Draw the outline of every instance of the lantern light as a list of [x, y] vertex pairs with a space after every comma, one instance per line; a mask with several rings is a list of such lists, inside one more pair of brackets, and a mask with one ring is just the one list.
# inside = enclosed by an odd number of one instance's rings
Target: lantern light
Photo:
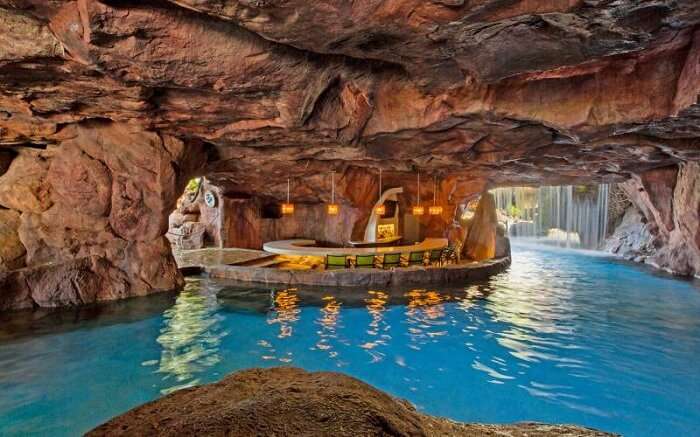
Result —
[[[384, 204], [382, 203], [375, 208], [375, 213], [378, 215], [383, 216], [386, 212], [386, 208]], [[382, 170], [380, 167], [379, 172], [379, 196], [378, 201], [381, 201], [382, 195]]]
[[290, 180], [288, 177], [287, 198], [287, 202], [281, 204], [281, 211], [283, 215], [290, 215], [294, 213], [294, 206], [295, 205], [290, 202]]
[[417, 203], [412, 209], [412, 214], [415, 216], [420, 216], [424, 215], [425, 211], [425, 207], [421, 206], [420, 197], [420, 173], [417, 173]]
[[331, 173], [332, 188], [332, 192], [331, 203], [327, 205], [327, 214], [333, 216], [338, 215], [339, 213], [339, 205], [335, 203], [335, 193], [334, 176], [335, 172], [333, 170]]
[[434, 177], [434, 189], [433, 193], [434, 193], [433, 205], [428, 208], [428, 211], [430, 215], [441, 215], [443, 211], [443, 210], [442, 206], [437, 205], [436, 201], [437, 189], [437, 179], [438, 178]]
[[282, 214], [286, 215], [290, 215], [294, 213], [294, 204], [287, 203], [283, 203], [281, 206], [281, 210]]
[[338, 215], [339, 211], [339, 205], [337, 204], [328, 204], [327, 207], [327, 214], [330, 215]]

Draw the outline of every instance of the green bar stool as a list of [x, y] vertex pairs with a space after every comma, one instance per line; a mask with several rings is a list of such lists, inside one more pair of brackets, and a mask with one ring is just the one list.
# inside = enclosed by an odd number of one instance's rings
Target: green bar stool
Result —
[[388, 253], [383, 256], [383, 259], [381, 265], [382, 268], [385, 269], [393, 267], [399, 267], [401, 262], [401, 253]]
[[425, 251], [416, 251], [414, 252], [410, 252], [409, 255], [408, 260], [408, 264], [409, 266], [418, 265], [424, 265]]
[[429, 256], [429, 263], [432, 265], [436, 264], [440, 267], [442, 259], [442, 254], [443, 250], [441, 249], [434, 249], [430, 251]]
[[375, 265], [375, 256], [373, 255], [357, 255], [355, 258], [355, 267], [358, 268], [373, 268]]
[[325, 266], [325, 270], [338, 269], [344, 269], [349, 267], [349, 260], [347, 255], [326, 255]]

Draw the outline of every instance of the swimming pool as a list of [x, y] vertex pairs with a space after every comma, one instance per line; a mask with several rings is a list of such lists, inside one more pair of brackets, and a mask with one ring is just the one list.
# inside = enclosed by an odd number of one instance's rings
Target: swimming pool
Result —
[[184, 292], [154, 296], [93, 308], [34, 315], [32, 319], [4, 316], [0, 321], [0, 435], [77, 435], [118, 414], [178, 388], [217, 380], [232, 371], [257, 366], [295, 365], [310, 370], [332, 370], [348, 373], [399, 397], [408, 399], [423, 411], [463, 421], [502, 422], [528, 420], [585, 425], [632, 436], [696, 434], [700, 426], [700, 291], [694, 283], [656, 275], [645, 269], [588, 253], [514, 244], [512, 268], [486, 282], [459, 288], [383, 290], [282, 289], [254, 288], [201, 278], [190, 279]]

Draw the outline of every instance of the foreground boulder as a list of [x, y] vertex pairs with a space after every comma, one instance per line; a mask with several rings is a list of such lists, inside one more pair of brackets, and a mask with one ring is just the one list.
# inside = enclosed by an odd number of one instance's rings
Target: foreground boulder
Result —
[[497, 435], [518, 436], [605, 436], [610, 434], [577, 427], [528, 423], [509, 425], [492, 425], [464, 424], [418, 413], [408, 402], [394, 398], [356, 379], [338, 373], [322, 372], [308, 372], [295, 368], [272, 368], [268, 369], [252, 369], [234, 373], [218, 383], [179, 391], [130, 411], [89, 432], [87, 436], [120, 435], [220, 435], [243, 436], [263, 435], [292, 436], [311, 435], [356, 436], [442, 436], [450, 435], [471, 436]]

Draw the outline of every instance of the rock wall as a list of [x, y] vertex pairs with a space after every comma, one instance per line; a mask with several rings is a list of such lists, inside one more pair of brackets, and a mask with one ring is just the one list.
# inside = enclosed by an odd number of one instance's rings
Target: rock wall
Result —
[[656, 169], [639, 174], [621, 185], [633, 204], [633, 208], [627, 211], [622, 223], [607, 242], [606, 248], [612, 252], [639, 262], [643, 262], [678, 275], [695, 276], [700, 275], [700, 166], [696, 163], [686, 163], [679, 166]]
[[0, 210], [0, 270], [10, 270], [22, 268], [25, 264], [25, 260], [26, 250], [19, 237], [19, 229], [21, 222], [21, 215], [17, 210]]
[[[203, 174], [233, 198], [275, 203], [285, 199], [287, 178], [292, 178], [294, 203], [311, 206], [298, 221], [323, 238], [346, 238], [350, 226], [352, 239], [360, 239], [377, 192], [377, 171], [383, 168], [386, 187], [404, 186], [403, 206], [411, 207], [416, 196], [415, 175], [439, 176], [438, 202], [445, 208], [442, 216], [420, 218], [423, 236], [442, 236], [453, 220], [456, 207], [491, 186], [623, 181], [661, 167], [681, 165], [677, 185], [651, 189], [637, 202], [655, 223], [669, 250], [657, 262], [679, 266], [679, 271], [695, 271], [694, 249], [683, 249], [683, 241], [696, 246], [694, 191], [686, 182], [700, 157], [700, 68], [700, 11], [695, 0], [588, 2], [566, 0], [545, 2], [485, 0], [479, 2], [399, 0], [253, 2], [233, 0], [108, 1], [104, 0], [0, 0], [0, 157], [1, 254], [0, 309], [88, 302], [174, 288], [181, 283], [166, 242], [167, 218], [188, 177]], [[300, 232], [296, 225], [257, 225], [244, 204], [227, 237], [245, 245]], [[321, 228], [320, 208], [330, 197], [329, 175], [334, 170], [343, 214], [343, 229]], [[432, 188], [426, 183], [422, 203], [430, 203]], [[39, 268], [47, 280], [29, 280]]]
[[0, 309], [40, 306], [45, 307], [83, 304], [173, 289], [182, 284], [182, 278], [173, 260], [169, 244], [165, 238], [168, 216], [189, 175], [201, 164], [201, 151], [193, 157], [187, 156], [199, 146], [170, 137], [147, 132], [128, 124], [95, 122], [64, 129], [60, 148], [32, 149], [22, 148], [0, 180], [0, 211], [0, 237], [5, 242], [0, 257], [0, 269], [7, 271], [26, 265], [24, 270], [0, 274]]
[[[327, 193], [315, 193], [307, 183], [295, 183], [294, 195], [307, 203], [295, 202], [295, 212], [291, 215], [271, 217], [279, 206], [279, 200], [239, 193], [224, 185], [218, 185], [206, 180], [198, 197], [192, 201], [186, 201], [171, 215], [169, 239], [177, 245], [181, 234], [191, 232], [205, 232], [205, 239], [198, 239], [199, 245], [189, 242], [184, 243], [184, 248], [197, 248], [206, 245], [217, 247], [232, 247], [261, 249], [264, 242], [295, 238], [313, 239], [337, 245], [345, 245], [351, 240], [362, 240], [376, 197], [373, 192], [377, 187], [377, 176], [365, 170], [351, 167], [340, 173], [337, 189], [336, 201], [341, 206], [338, 216], [327, 216], [325, 203], [311, 203], [312, 196], [320, 195], [321, 199], [330, 202], [330, 186]], [[449, 178], [437, 185], [421, 189], [423, 197], [422, 204], [426, 206], [432, 204], [433, 192], [437, 189], [435, 199], [443, 208], [443, 213], [435, 216], [427, 214], [417, 219], [419, 228], [420, 239], [431, 237], [444, 237], [455, 216], [460, 203], [476, 195], [472, 190], [482, 188], [483, 184], [475, 185], [466, 190], [456, 190], [457, 181]], [[416, 202], [415, 182], [409, 184], [405, 178], [389, 177], [388, 184], [403, 184], [405, 193], [398, 196], [398, 206], [401, 212], [398, 233], [404, 235], [405, 216]], [[204, 203], [204, 192], [210, 192], [216, 199], [216, 206], [210, 207]], [[329, 182], [330, 174], [317, 176], [311, 183], [325, 185]]]

